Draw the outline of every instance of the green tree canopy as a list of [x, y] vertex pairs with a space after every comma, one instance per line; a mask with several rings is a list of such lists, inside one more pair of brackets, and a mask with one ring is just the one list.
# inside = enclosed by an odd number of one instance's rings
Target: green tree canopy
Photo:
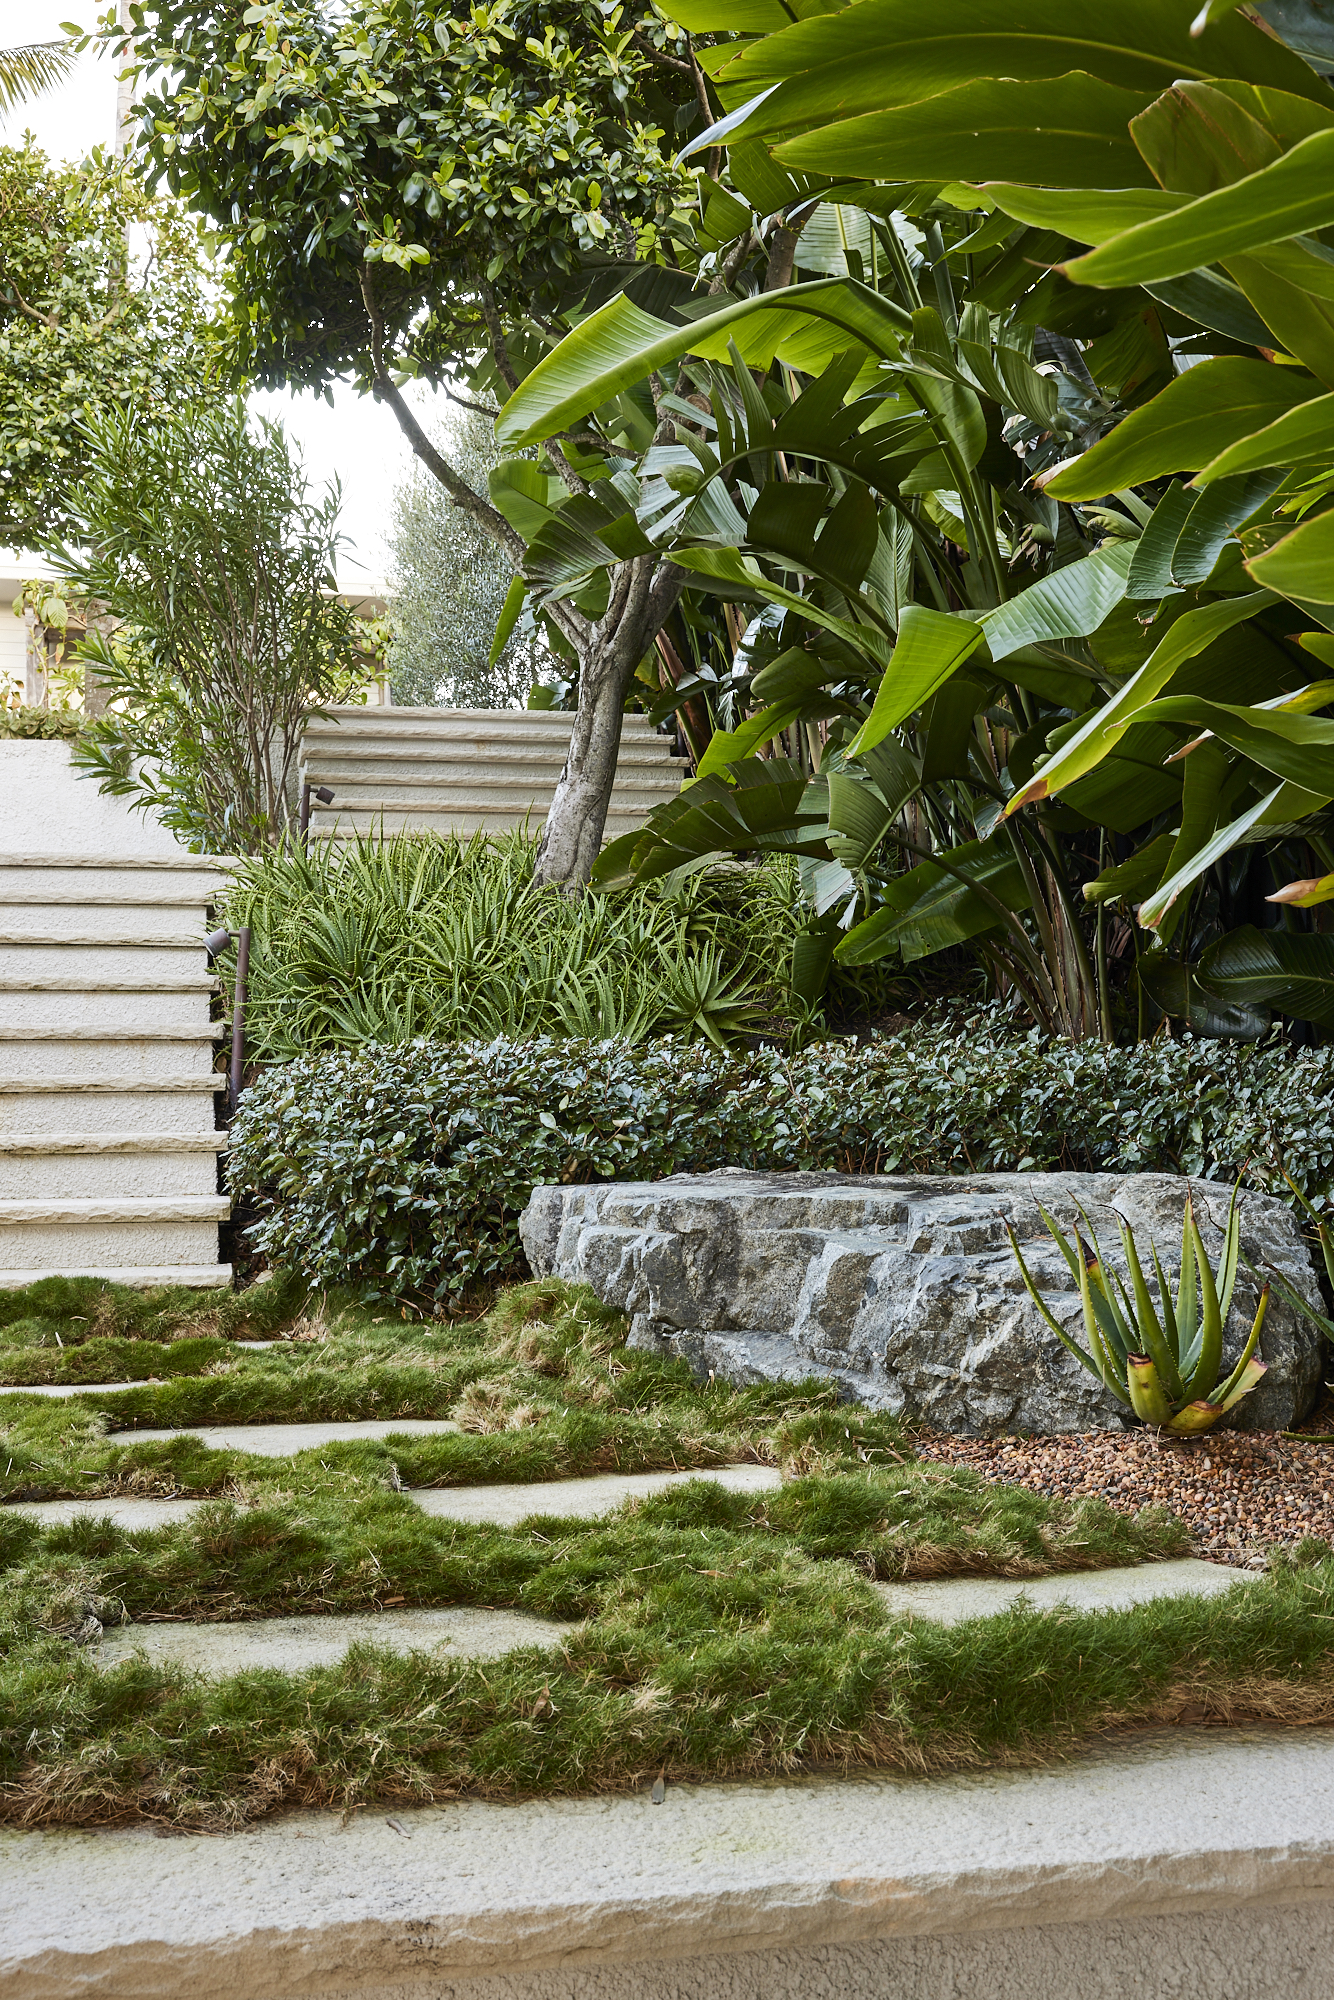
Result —
[[131, 168], [98, 151], [77, 168], [53, 163], [28, 136], [20, 148], [0, 146], [0, 541], [38, 549], [74, 531], [69, 494], [87, 463], [83, 422], [109, 409], [165, 412], [197, 393], [205, 361], [206, 306], [198, 232], [174, 203], [151, 197]]

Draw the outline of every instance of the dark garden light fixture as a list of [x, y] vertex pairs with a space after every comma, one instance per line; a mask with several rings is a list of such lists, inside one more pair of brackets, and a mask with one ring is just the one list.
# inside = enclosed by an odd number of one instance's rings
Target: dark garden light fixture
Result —
[[322, 785], [312, 788], [310, 781], [305, 781], [302, 786], [298, 826], [299, 835], [304, 846], [308, 833], [312, 796], [322, 804], [329, 805], [334, 801], [335, 793], [329, 786]]
[[229, 1110], [234, 1113], [238, 1104], [243, 1078], [245, 1035], [245, 1007], [247, 990], [250, 932], [248, 925], [234, 931], [222, 927], [205, 938], [204, 947], [211, 963], [215, 961], [234, 939], [237, 946], [237, 961], [234, 987], [232, 1041], [229, 1080]]

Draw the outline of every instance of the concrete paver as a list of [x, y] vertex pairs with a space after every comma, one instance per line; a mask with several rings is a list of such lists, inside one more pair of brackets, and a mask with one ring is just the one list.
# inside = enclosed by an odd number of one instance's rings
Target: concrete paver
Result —
[[781, 1475], [776, 1468], [748, 1464], [712, 1468], [622, 1475], [602, 1475], [548, 1482], [412, 1490], [410, 1496], [428, 1515], [463, 1522], [511, 1526], [537, 1515], [592, 1519], [609, 1513], [629, 1500], [648, 1497], [694, 1480], [707, 1480], [734, 1492], [758, 1493], [781, 1486]]
[[196, 1497], [159, 1498], [117, 1495], [100, 1498], [71, 1498], [37, 1502], [7, 1502], [9, 1511], [32, 1518], [45, 1528], [81, 1519], [110, 1519], [116, 1526], [126, 1529], [158, 1529], [189, 1518], [208, 1502]]
[[90, 1655], [99, 1666], [111, 1668], [141, 1652], [154, 1662], [180, 1665], [216, 1678], [257, 1666], [293, 1671], [337, 1663], [354, 1643], [366, 1642], [404, 1653], [416, 1650], [490, 1660], [521, 1646], [550, 1645], [573, 1626], [506, 1609], [454, 1607], [441, 1609], [392, 1609], [377, 1613], [333, 1614], [208, 1624], [170, 1623], [131, 1624], [108, 1628]]
[[960, 1577], [901, 1583], [876, 1583], [875, 1589], [893, 1615], [911, 1614], [947, 1625], [998, 1614], [1023, 1598], [1043, 1610], [1066, 1606], [1083, 1609], [1124, 1608], [1166, 1596], [1215, 1596], [1240, 1581], [1256, 1581], [1258, 1572], [1188, 1559], [1021, 1580], [986, 1577]]
[[460, 1426], [450, 1420], [400, 1419], [334, 1421], [299, 1424], [198, 1426], [161, 1429], [147, 1428], [112, 1432], [109, 1441], [122, 1446], [139, 1441], [168, 1442], [178, 1438], [193, 1438], [210, 1448], [246, 1451], [268, 1457], [281, 1457], [326, 1445], [361, 1439], [379, 1440], [394, 1436], [424, 1436], [458, 1432]]

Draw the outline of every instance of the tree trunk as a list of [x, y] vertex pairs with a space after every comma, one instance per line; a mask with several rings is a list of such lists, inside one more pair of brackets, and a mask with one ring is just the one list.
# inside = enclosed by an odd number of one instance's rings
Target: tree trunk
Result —
[[535, 876], [537, 883], [576, 894], [587, 884], [599, 852], [616, 769], [625, 698], [637, 665], [651, 646], [685, 585], [685, 571], [650, 556], [624, 563], [614, 575], [608, 611], [579, 650], [578, 703], [572, 730], [569, 755], [554, 795], [540, 841]]

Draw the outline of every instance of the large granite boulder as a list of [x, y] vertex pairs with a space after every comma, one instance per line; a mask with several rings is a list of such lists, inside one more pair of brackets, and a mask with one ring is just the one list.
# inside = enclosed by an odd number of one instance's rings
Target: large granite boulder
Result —
[[[1023, 1286], [1005, 1235], [1009, 1220], [1053, 1315], [1083, 1342], [1078, 1290], [1038, 1211], [1040, 1201], [1071, 1231], [1081, 1203], [1110, 1262], [1124, 1271], [1115, 1212], [1128, 1221], [1147, 1267], [1149, 1241], [1156, 1241], [1170, 1280], [1178, 1268], [1185, 1180], [1167, 1175], [1002, 1174], [867, 1177], [726, 1170], [653, 1182], [537, 1187], [519, 1226], [533, 1272], [589, 1283], [603, 1301], [632, 1315], [631, 1345], [687, 1360], [698, 1375], [715, 1374], [739, 1384], [823, 1376], [841, 1383], [850, 1398], [964, 1436], [1013, 1431], [1064, 1432], [1119, 1428], [1124, 1408], [1056, 1341]], [[1233, 1420], [1244, 1429], [1288, 1428], [1312, 1409], [1322, 1383], [1323, 1346], [1318, 1330], [1274, 1294], [1261, 1339], [1268, 1372]], [[1242, 1245], [1253, 1264], [1274, 1266], [1319, 1310], [1323, 1300], [1311, 1255], [1289, 1207], [1250, 1192], [1242, 1196]], [[1216, 1262], [1232, 1190], [1215, 1182], [1192, 1182], [1203, 1239]], [[1225, 1357], [1236, 1358], [1253, 1319], [1258, 1288], [1243, 1264], [1226, 1333]]]

